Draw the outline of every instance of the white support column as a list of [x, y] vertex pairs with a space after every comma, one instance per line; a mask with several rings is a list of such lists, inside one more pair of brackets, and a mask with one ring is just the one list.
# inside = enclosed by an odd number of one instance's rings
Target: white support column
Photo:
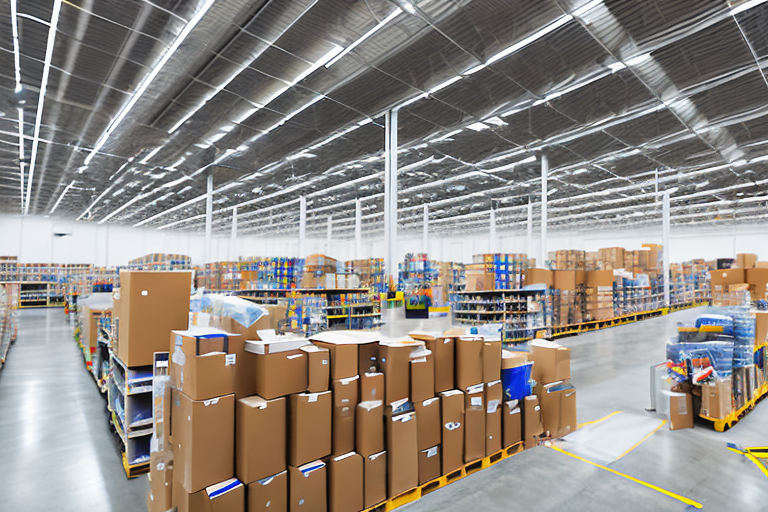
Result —
[[397, 185], [397, 118], [397, 111], [393, 110], [385, 113], [385, 203], [384, 207], [385, 227], [385, 265], [387, 275], [397, 278], [397, 260], [396, 251], [397, 229], [397, 202], [398, 198]]
[[664, 302], [667, 307], [670, 303], [670, 284], [669, 280], [670, 266], [670, 248], [669, 244], [670, 228], [670, 196], [669, 192], [664, 192], [663, 199], [663, 230], [662, 234], [663, 256]]
[[542, 196], [541, 203], [541, 239], [540, 244], [541, 254], [541, 258], [537, 263], [537, 267], [544, 269], [547, 257], [547, 199], [548, 163], [548, 159], [546, 155], [542, 153], [541, 158], [541, 192]]
[[423, 248], [423, 252], [428, 255], [429, 251], [429, 209], [428, 204], [423, 204], [423, 243], [422, 241]]
[[329, 215], [327, 219], [327, 225], [326, 248], [326, 254], [330, 254], [331, 250], [332, 238], [332, 215]]
[[737, 227], [735, 206], [732, 215], [732, 249], [733, 259], [736, 260], [737, 258]]
[[360, 199], [356, 199], [355, 202], [355, 259], [362, 259], [362, 208]]
[[237, 224], [238, 220], [237, 205], [233, 209], [232, 219], [231, 236], [230, 247], [231, 251], [230, 258], [231, 261], [235, 261], [238, 257], [237, 248]]
[[211, 259], [212, 231], [212, 209], [213, 201], [212, 197], [213, 193], [213, 176], [210, 172], [207, 177], [206, 211], [205, 222], [205, 236], [204, 259], [204, 263], [209, 263]]
[[531, 258], [533, 253], [532, 241], [533, 231], [533, 208], [530, 196], [529, 201], [527, 207], [527, 222], [526, 245], [526, 254], [527, 258]]
[[496, 214], [495, 207], [492, 206], [490, 211], [489, 226], [489, 252], [493, 254], [497, 253], [497, 244], [496, 221]]
[[306, 198], [301, 195], [299, 205], [300, 209], [299, 226], [298, 256], [298, 258], [305, 258], [305, 248], [306, 226]]

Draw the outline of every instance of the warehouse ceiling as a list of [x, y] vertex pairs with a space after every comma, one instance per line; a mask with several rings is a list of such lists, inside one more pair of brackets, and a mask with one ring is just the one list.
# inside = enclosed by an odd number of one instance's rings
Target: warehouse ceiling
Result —
[[383, 228], [384, 112], [398, 109], [399, 223], [403, 231], [422, 229], [423, 205], [428, 205], [431, 231], [450, 233], [483, 229], [495, 207], [498, 230], [524, 230], [530, 201], [535, 215], [541, 200], [540, 157], [545, 154], [549, 164], [548, 196], [550, 229], [581, 230], [660, 223], [662, 192], [670, 193], [672, 222], [677, 225], [762, 221], [768, 204], [768, 5], [767, 0], [591, 0], [390, 0], [0, 0], [0, 212], [72, 217], [93, 222], [203, 231], [207, 175], [213, 175], [213, 232], [227, 232], [236, 207], [240, 234], [297, 234], [300, 196], [307, 197], [308, 233], [326, 231], [330, 215], [335, 237], [353, 237], [356, 199], [361, 200], [364, 234], [377, 237]]

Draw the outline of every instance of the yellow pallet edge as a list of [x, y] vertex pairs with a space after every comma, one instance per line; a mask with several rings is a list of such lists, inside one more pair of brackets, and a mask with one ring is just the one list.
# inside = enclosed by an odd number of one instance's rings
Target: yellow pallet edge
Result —
[[730, 428], [739, 421], [743, 414], [747, 413], [750, 410], [768, 393], [768, 383], [764, 383], [755, 392], [755, 396], [742, 407], [723, 418], [713, 418], [702, 415], [699, 416], [703, 419], [713, 422], [714, 428], [717, 432], [723, 432], [726, 428]]

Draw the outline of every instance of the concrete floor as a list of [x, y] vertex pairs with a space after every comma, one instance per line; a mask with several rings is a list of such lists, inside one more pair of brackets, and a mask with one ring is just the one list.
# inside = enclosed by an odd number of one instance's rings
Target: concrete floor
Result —
[[[125, 480], [116, 443], [108, 429], [104, 403], [84, 366], [61, 310], [21, 310], [19, 336], [0, 375], [0, 469], [4, 491], [0, 499], [0, 510], [117, 511], [145, 511], [146, 479]], [[413, 511], [464, 511], [468, 510], [531, 511], [591, 510], [682, 511], [688, 506], [663, 494], [542, 446], [529, 450], [435, 492], [403, 508]], [[703, 423], [692, 430], [670, 431], [665, 426], [632, 451], [611, 465], [613, 469], [703, 503], [704, 510], [731, 511], [768, 510], [768, 480], [747, 458], [726, 449], [727, 441], [746, 446], [768, 445], [768, 403], [763, 403], [727, 433], [717, 433]], [[560, 340], [572, 350], [572, 380], [578, 390], [578, 422], [594, 421], [616, 410], [643, 415], [649, 402], [649, 366], [664, 359], [664, 341], [674, 333], [676, 322], [692, 320], [700, 311], [692, 310], [638, 323]]]

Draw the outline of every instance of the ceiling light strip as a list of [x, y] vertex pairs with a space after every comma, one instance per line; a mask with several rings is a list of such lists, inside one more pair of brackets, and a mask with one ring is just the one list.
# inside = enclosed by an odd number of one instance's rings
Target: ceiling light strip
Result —
[[20, 158], [19, 167], [20, 175], [21, 213], [24, 214], [24, 197], [25, 179], [24, 168], [25, 164], [24, 160], [25, 156], [24, 129], [24, 115], [23, 108], [18, 108], [18, 126], [19, 148], [19, 160]]
[[17, 15], [17, 0], [11, 0], [11, 9], [12, 33], [14, 57], [15, 73], [15, 92], [21, 92], [22, 88], [20, 73], [20, 60], [19, 39]]
[[387, 16], [375, 26], [341, 52], [334, 58], [325, 64], [325, 68], [329, 68], [334, 64], [363, 42], [385, 26], [386, 25], [393, 20], [403, 12], [401, 8], [397, 7]]
[[[215, 0], [205, 0], [204, 2], [191, 19], [184, 27], [179, 35], [164, 54], [158, 63], [143, 80], [130, 100], [123, 108], [112, 122], [86, 158], [84, 164], [88, 164], [96, 153], [101, 149], [111, 135], [127, 115], [175, 52], [215, 2]], [[60, 4], [60, 0], [56, 1]]]
[[50, 209], [49, 215], [52, 215], [64, 197], [73, 185], [74, 185], [75, 181], [73, 180], [67, 185], [59, 197], [51, 210]]

